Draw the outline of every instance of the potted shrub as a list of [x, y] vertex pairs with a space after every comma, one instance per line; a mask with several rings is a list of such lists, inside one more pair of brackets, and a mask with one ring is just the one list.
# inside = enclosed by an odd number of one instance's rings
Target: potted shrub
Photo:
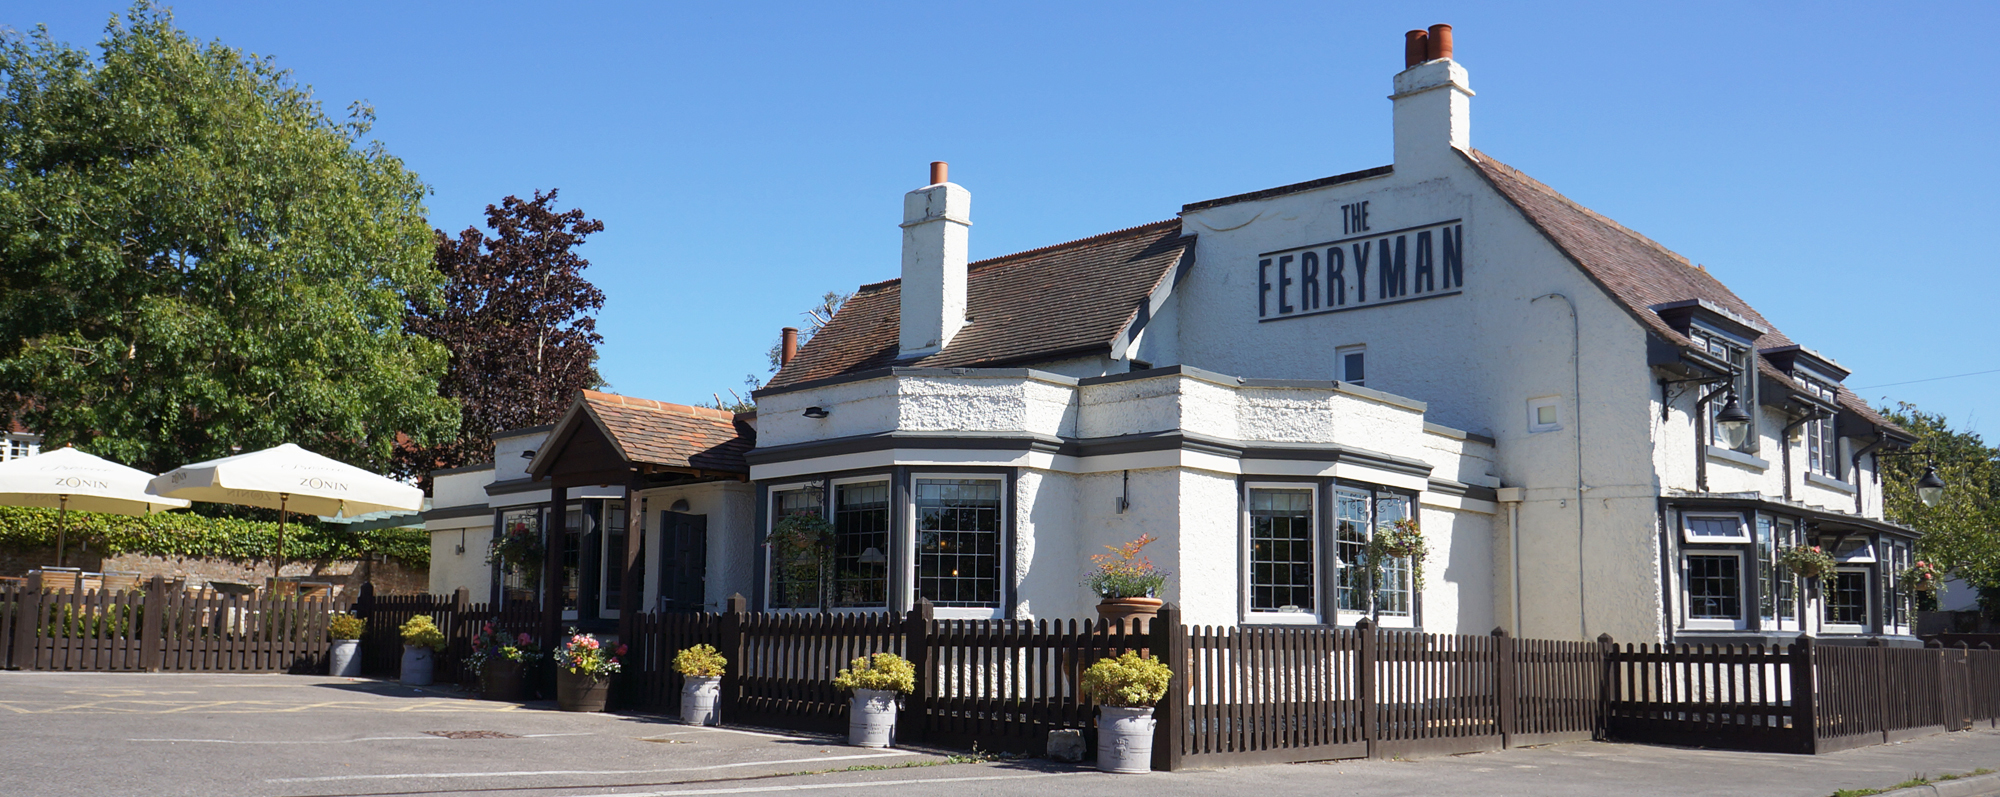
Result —
[[1793, 574], [1801, 578], [1811, 580], [1823, 579], [1833, 574], [1836, 564], [1833, 558], [1818, 546], [1792, 546], [1781, 551], [1778, 556], [1779, 564]]
[[1103, 620], [1119, 623], [1128, 630], [1134, 630], [1131, 621], [1139, 619], [1151, 620], [1164, 603], [1157, 595], [1168, 576], [1167, 572], [1152, 565], [1149, 560], [1141, 556], [1142, 549], [1157, 539], [1150, 535], [1144, 535], [1122, 545], [1105, 546], [1109, 553], [1092, 555], [1093, 568], [1084, 585], [1101, 598], [1096, 611]]
[[1117, 657], [1101, 659], [1086, 670], [1082, 680], [1084, 692], [1101, 708], [1098, 723], [1098, 768], [1103, 772], [1133, 774], [1150, 772], [1155, 724], [1154, 707], [1166, 693], [1171, 677], [1171, 668], [1151, 657], [1128, 651]]
[[915, 668], [911, 662], [893, 653], [877, 653], [872, 656], [853, 659], [849, 668], [841, 670], [833, 681], [838, 689], [853, 691], [850, 707], [850, 744], [863, 747], [884, 748], [893, 746], [895, 723], [901, 695], [911, 692], [915, 689]]
[[517, 701], [523, 699], [523, 683], [527, 665], [538, 659], [540, 654], [531, 636], [525, 633], [511, 635], [497, 628], [488, 620], [473, 641], [473, 654], [467, 658], [467, 663], [480, 679], [482, 695], [490, 700]]
[[401, 662], [401, 683], [410, 686], [424, 686], [433, 683], [434, 654], [446, 646], [445, 636], [429, 615], [416, 615], [399, 628], [403, 645], [403, 654]]
[[556, 654], [558, 708], [565, 711], [600, 712], [605, 710], [611, 676], [622, 670], [618, 657], [626, 653], [627, 647], [620, 643], [615, 651], [607, 648], [594, 636], [580, 633], [572, 627], [567, 638]]
[[359, 640], [365, 629], [365, 622], [352, 614], [342, 613], [331, 616], [328, 629], [331, 642], [329, 654], [329, 675], [336, 677], [359, 677], [361, 673], [361, 661], [358, 651]]
[[719, 725], [719, 704], [720, 683], [728, 662], [712, 645], [699, 644], [678, 652], [674, 661], [675, 668], [684, 678], [681, 702], [681, 719], [684, 724], [705, 725]]

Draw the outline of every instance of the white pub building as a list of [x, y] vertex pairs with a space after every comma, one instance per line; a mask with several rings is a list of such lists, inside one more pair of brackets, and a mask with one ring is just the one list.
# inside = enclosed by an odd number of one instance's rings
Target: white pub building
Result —
[[[1472, 147], [1469, 73], [1452, 58], [1449, 27], [1413, 33], [1393, 90], [1394, 164], [1182, 206], [1174, 218], [1003, 257], [967, 262], [972, 196], [934, 164], [931, 182], [904, 196], [900, 278], [866, 285], [755, 395], [757, 412], [745, 415], [588, 393], [559, 424], [496, 456], [508, 478], [477, 469], [440, 475], [440, 488], [468, 496], [432, 512], [441, 573], [496, 596], [502, 585], [477, 562], [496, 526], [566, 516], [561, 590], [570, 617], [608, 619], [629, 608], [714, 610], [735, 592], [763, 611], [900, 612], [927, 598], [942, 618], [1091, 617], [1097, 598], [1082, 586], [1092, 554], [1147, 533], [1160, 539], [1145, 552], [1173, 574], [1162, 591], [1195, 624], [1378, 624], [1444, 633], [1483, 633], [1497, 626], [1533, 638], [1761, 642], [1798, 636], [1913, 644], [1909, 599], [1893, 575], [1909, 564], [1914, 532], [1884, 520], [1875, 456], [1912, 440], [1843, 387], [1844, 367], [1787, 336], [1704, 269]], [[836, 540], [830, 589], [795, 589], [763, 542], [778, 518], [806, 511], [832, 521]], [[1383, 569], [1373, 590], [1361, 555], [1375, 531], [1416, 517], [1430, 551], [1420, 576], [1406, 561]], [[1781, 549], [1816, 543], [1839, 562], [1825, 586], [1805, 584], [1776, 565]]]

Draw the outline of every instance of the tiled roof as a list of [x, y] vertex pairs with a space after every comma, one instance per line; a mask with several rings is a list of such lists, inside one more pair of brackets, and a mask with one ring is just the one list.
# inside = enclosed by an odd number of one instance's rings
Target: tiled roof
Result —
[[967, 294], [969, 321], [942, 351], [913, 361], [895, 362], [899, 349], [900, 279], [863, 286], [768, 384], [778, 387], [895, 365], [914, 367], [964, 367], [1021, 364], [1106, 350], [1134, 316], [1141, 302], [1192, 252], [1193, 236], [1183, 236], [1178, 218], [969, 264]]
[[[1759, 350], [1797, 345], [1760, 314], [1707, 271], [1648, 238], [1578, 204], [1536, 180], [1478, 151], [1466, 157], [1472, 165], [1558, 247], [1653, 333], [1670, 342], [1689, 347], [1694, 343], [1665, 322], [1651, 307], [1693, 299], [1706, 300], [1770, 330], [1752, 342]], [[1875, 424], [1898, 432], [1901, 428], [1883, 418], [1849, 389], [1841, 386], [1839, 399], [1844, 408]], [[1789, 377], [1760, 356], [1760, 374], [1782, 384], [1798, 388]]]
[[755, 432], [732, 411], [681, 405], [586, 390], [582, 392], [582, 402], [631, 463], [742, 473], [749, 472], [743, 455], [754, 446]]

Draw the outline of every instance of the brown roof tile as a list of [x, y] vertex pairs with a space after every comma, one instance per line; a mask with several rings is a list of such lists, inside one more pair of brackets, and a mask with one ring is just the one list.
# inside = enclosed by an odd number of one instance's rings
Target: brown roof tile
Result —
[[1182, 235], [1180, 221], [1173, 219], [968, 264], [968, 322], [942, 351], [914, 361], [899, 363], [900, 279], [864, 285], [769, 383], [778, 387], [895, 365], [918, 367], [964, 367], [1021, 364], [1108, 348], [1134, 316], [1140, 304], [1192, 250], [1194, 237]]
[[[1688, 347], [1694, 343], [1666, 323], [1651, 307], [1691, 299], [1704, 299], [1770, 330], [1752, 343], [1759, 349], [1796, 345], [1770, 322], [1707, 271], [1652, 240], [1578, 204], [1536, 180], [1480, 151], [1467, 156], [1472, 165], [1538, 228], [1642, 324], [1665, 340]], [[1845, 387], [1839, 388], [1842, 406], [1878, 426], [1901, 431]], [[1761, 357], [1759, 373], [1782, 384], [1796, 387], [1794, 382]]]
[[755, 431], [733, 412], [709, 408], [688, 406], [586, 390], [581, 397], [587, 410], [620, 447], [629, 463], [745, 473], [749, 472], [743, 455], [755, 445]]

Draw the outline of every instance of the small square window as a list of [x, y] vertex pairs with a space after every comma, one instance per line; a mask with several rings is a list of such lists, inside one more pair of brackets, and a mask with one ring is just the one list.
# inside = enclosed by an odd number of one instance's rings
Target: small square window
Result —
[[1561, 399], [1558, 395], [1528, 399], [1528, 431], [1532, 433], [1554, 431], [1562, 429]]
[[1365, 346], [1348, 346], [1336, 349], [1338, 380], [1354, 386], [1365, 386], [1366, 371], [1365, 366]]

